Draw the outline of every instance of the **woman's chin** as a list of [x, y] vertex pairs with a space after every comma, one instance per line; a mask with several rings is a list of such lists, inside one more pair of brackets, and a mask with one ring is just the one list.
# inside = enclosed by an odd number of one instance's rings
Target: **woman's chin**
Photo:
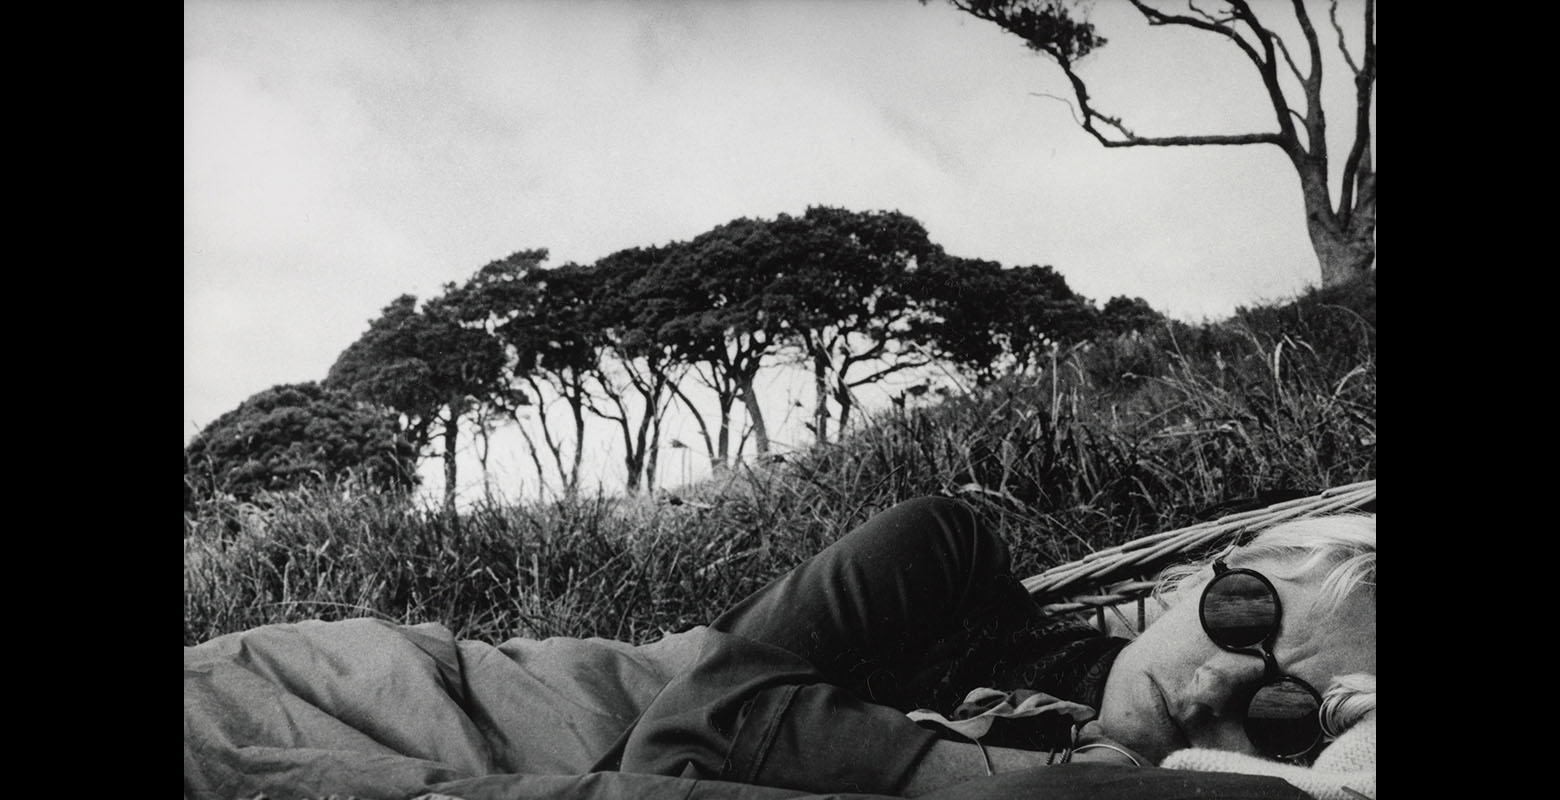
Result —
[[1190, 740], [1180, 719], [1171, 710], [1166, 695], [1158, 683], [1150, 677], [1145, 691], [1132, 714], [1106, 716], [1102, 710], [1101, 730], [1108, 737], [1157, 764], [1171, 752], [1189, 746]]

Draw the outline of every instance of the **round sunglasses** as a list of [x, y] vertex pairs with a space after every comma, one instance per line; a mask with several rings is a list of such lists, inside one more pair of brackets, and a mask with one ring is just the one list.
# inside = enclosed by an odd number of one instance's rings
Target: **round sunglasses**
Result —
[[1213, 562], [1215, 576], [1202, 591], [1199, 609], [1200, 622], [1209, 638], [1225, 651], [1258, 656], [1265, 662], [1264, 680], [1246, 697], [1245, 732], [1255, 747], [1264, 754], [1281, 760], [1296, 760], [1308, 754], [1321, 742], [1323, 734], [1318, 713], [1322, 702], [1321, 694], [1307, 682], [1281, 671], [1271, 651], [1282, 619], [1279, 596], [1268, 578], [1250, 569], [1228, 567], [1220, 558]]

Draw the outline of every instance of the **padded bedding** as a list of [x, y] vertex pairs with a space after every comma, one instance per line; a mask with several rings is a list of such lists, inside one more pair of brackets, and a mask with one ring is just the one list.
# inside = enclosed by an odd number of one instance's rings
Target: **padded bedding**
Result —
[[[324, 798], [488, 798], [688, 800], [692, 798], [868, 798], [880, 795], [813, 793], [662, 774], [614, 771], [611, 756], [663, 689], [697, 659], [711, 637], [726, 636], [701, 627], [641, 647], [602, 639], [513, 639], [497, 645], [458, 639], [437, 623], [408, 626], [367, 619], [264, 626], [184, 648], [184, 782], [186, 798]], [[971, 780], [925, 796], [937, 800], [1014, 797], [1077, 798], [1278, 798], [1305, 800], [1306, 796], [1277, 778], [1075, 764]]]

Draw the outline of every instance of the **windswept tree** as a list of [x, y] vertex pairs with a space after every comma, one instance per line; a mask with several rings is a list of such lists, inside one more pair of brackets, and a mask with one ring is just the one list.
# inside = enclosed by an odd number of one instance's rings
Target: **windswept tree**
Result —
[[761, 303], [764, 318], [780, 322], [789, 344], [797, 348], [812, 371], [815, 390], [812, 430], [819, 444], [828, 441], [831, 398], [838, 410], [835, 430], [843, 435], [853, 410], [855, 388], [887, 379], [890, 375], [929, 364], [931, 359], [905, 338], [913, 307], [907, 294], [909, 275], [937, 251], [923, 226], [911, 217], [896, 211], [855, 212], [839, 208], [814, 206], [798, 217], [781, 214], [771, 226], [775, 249], [767, 258], [774, 263]]
[[[1273, 115], [1274, 129], [1197, 135], [1149, 135], [1130, 128], [1123, 118], [1099, 108], [1080, 71], [1080, 61], [1107, 43], [1085, 16], [1090, 4], [1079, 0], [948, 0], [954, 7], [1021, 37], [1029, 48], [1053, 59], [1068, 79], [1082, 128], [1105, 147], [1148, 147], [1272, 145], [1282, 150], [1298, 176], [1308, 233], [1319, 262], [1323, 287], [1350, 282], [1373, 268], [1376, 254], [1376, 174], [1373, 167], [1373, 106], [1376, 77], [1375, 0], [1347, 2], [1352, 20], [1340, 19], [1338, 0], [1327, 3], [1327, 21], [1332, 35], [1325, 45], [1307, 0], [1288, 2], [1299, 41], [1287, 42], [1271, 25], [1285, 4], [1276, 1], [1258, 5], [1242, 0], [1178, 3], [1126, 0], [1153, 26], [1185, 28], [1206, 33], [1209, 40], [1236, 48], [1253, 67]], [[1352, 114], [1344, 123], [1352, 127], [1352, 140], [1344, 157], [1336, 201], [1329, 184], [1331, 157], [1324, 105], [1323, 47], [1335, 48], [1349, 71], [1353, 98]]]
[[753, 384], [767, 357], [779, 347], [781, 318], [765, 308], [766, 296], [774, 278], [779, 247], [769, 221], [741, 218], [718, 226], [674, 248], [647, 282], [639, 307], [646, 329], [671, 348], [676, 358], [690, 366], [698, 381], [716, 394], [718, 419], [712, 442], [709, 422], [681, 389], [678, 394], [694, 418], [716, 471], [726, 467], [732, 457], [731, 427], [735, 403], [743, 402], [759, 454], [769, 453], [771, 440]]
[[659, 337], [655, 322], [659, 319], [655, 276], [658, 266], [670, 256], [676, 245], [626, 248], [596, 261], [587, 277], [592, 283], [589, 329], [600, 336], [601, 356], [589, 370], [597, 389], [588, 396], [587, 406], [593, 414], [617, 425], [622, 439], [627, 491], [654, 490], [661, 428], [673, 388], [680, 380], [683, 367], [672, 346]]
[[[595, 272], [591, 267], [570, 262], [556, 267], [530, 271], [522, 280], [535, 288], [535, 303], [529, 314], [517, 314], [495, 331], [512, 351], [516, 360], [515, 372], [538, 399], [535, 409], [544, 442], [560, 478], [564, 494], [571, 497], [578, 493], [585, 440], [585, 414], [591, 397], [590, 376], [600, 373], [600, 351], [605, 341], [595, 305], [598, 289]], [[549, 413], [553, 398], [564, 403], [571, 437], [560, 436], [554, 429]]]
[[417, 484], [415, 448], [401, 433], [397, 414], [358, 402], [341, 392], [327, 389], [314, 382], [273, 386], [252, 396], [205, 427], [185, 448], [185, 477], [187, 502], [223, 494], [250, 501], [260, 492], [292, 489], [308, 485], [327, 485], [348, 479], [368, 488], [390, 491], [406, 490]]
[[[584, 445], [586, 412], [590, 378], [597, 366], [601, 338], [594, 316], [595, 273], [590, 268], [571, 263], [552, 268], [543, 267], [549, 253], [545, 248], [520, 251], [486, 265], [451, 295], [457, 298], [465, 318], [482, 323], [506, 348], [505, 380], [510, 390], [493, 396], [494, 408], [516, 423], [543, 484], [547, 473], [534, 435], [520, 419], [521, 409], [534, 409], [541, 439], [566, 496], [574, 496], [578, 490]], [[570, 437], [556, 430], [550, 409], [559, 401], [566, 407]]]
[[462, 420], [480, 404], [507, 389], [504, 379], [505, 354], [500, 342], [485, 329], [464, 319], [461, 307], [442, 296], [430, 300], [419, 307], [415, 296], [403, 295], [384, 308], [362, 336], [336, 358], [324, 385], [347, 392], [353, 397], [393, 409], [403, 415], [408, 437], [421, 453], [437, 438], [441, 441], [445, 480], [445, 507], [453, 512], [456, 506], [458, 446]]

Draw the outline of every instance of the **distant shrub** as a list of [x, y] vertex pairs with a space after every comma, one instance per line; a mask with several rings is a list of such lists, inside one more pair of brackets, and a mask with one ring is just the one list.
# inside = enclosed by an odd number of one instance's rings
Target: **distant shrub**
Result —
[[400, 433], [397, 415], [356, 402], [342, 393], [310, 382], [276, 386], [253, 395], [206, 427], [185, 448], [185, 510], [190, 510], [197, 501], [227, 495], [241, 501], [253, 501], [258, 493], [351, 481], [371, 490], [404, 490], [417, 484], [415, 449]]
[[1100, 311], [1100, 324], [1112, 335], [1116, 336], [1153, 329], [1165, 324], [1166, 319], [1162, 314], [1154, 309], [1143, 298], [1131, 298], [1124, 296], [1116, 296], [1107, 301]]

